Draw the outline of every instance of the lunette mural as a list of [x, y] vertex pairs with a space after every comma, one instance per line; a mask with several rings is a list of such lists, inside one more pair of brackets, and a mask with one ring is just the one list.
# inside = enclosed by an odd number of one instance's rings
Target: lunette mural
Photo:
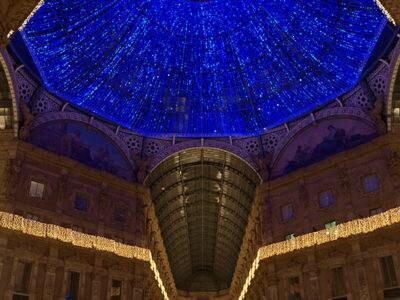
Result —
[[80, 162], [90, 167], [105, 171], [130, 181], [134, 179], [130, 164], [120, 151], [114, 145], [109, 138], [93, 127], [78, 122], [64, 121], [56, 121], [43, 124], [31, 131], [28, 142], [45, 149], [63, 156], [71, 158]]

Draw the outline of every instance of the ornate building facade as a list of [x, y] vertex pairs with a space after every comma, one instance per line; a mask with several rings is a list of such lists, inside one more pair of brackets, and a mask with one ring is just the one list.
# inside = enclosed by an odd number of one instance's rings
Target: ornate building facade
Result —
[[[21, 61], [22, 51], [15, 40], [0, 52], [0, 299], [194, 299], [269, 299], [273, 300], [324, 299], [400, 299], [400, 45], [398, 27], [393, 26], [384, 48], [351, 90], [305, 114], [255, 135], [236, 135], [224, 136], [146, 135], [104, 119], [50, 92], [33, 68]], [[38, 4], [34, 1], [6, 1], [0, 4], [0, 33], [3, 46], [7, 45], [9, 30], [17, 31]], [[380, 1], [394, 23], [400, 22], [398, 1]], [[180, 96], [178, 130], [190, 121], [184, 109], [187, 100]]]

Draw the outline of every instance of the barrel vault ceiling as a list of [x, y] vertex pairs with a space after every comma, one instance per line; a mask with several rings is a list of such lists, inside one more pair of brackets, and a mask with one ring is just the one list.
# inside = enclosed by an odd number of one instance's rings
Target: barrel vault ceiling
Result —
[[150, 188], [163, 238], [174, 277], [178, 289], [193, 292], [217, 291], [229, 288], [242, 242], [244, 232], [257, 186], [260, 182], [259, 176], [249, 165], [237, 157], [221, 150], [210, 148], [195, 148], [176, 153], [165, 160], [150, 174], [146, 182]]

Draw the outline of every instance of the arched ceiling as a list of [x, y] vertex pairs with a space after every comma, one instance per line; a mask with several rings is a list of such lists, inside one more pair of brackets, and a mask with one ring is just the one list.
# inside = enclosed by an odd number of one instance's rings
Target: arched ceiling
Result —
[[32, 57], [24, 60], [38, 71], [43, 82], [49, 91], [91, 113], [143, 134], [156, 135], [201, 136], [255, 135], [318, 108], [351, 89], [359, 80], [387, 21], [373, 0], [284, 0], [197, 1], [193, 0], [95, 0], [47, 0], [21, 32], [22, 40]]
[[202, 292], [222, 290], [229, 288], [242, 242], [244, 232], [255, 194], [255, 190], [260, 181], [258, 174], [246, 163], [237, 157], [227, 152], [213, 148], [195, 148], [176, 153], [160, 163], [149, 176], [146, 182], [150, 189], [165, 246], [176, 284], [178, 289], [194, 292]]

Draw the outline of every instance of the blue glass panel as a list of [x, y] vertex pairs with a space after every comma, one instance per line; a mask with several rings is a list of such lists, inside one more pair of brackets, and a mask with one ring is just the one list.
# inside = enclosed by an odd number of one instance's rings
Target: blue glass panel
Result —
[[239, 0], [233, 1], [211, 0], [207, 1], [173, 0], [48, 0], [39, 10], [21, 33], [41, 77], [48, 90], [91, 113], [144, 134], [153, 135], [206, 136], [254, 135], [316, 109], [354, 87], [359, 79], [387, 21], [373, 0]]

